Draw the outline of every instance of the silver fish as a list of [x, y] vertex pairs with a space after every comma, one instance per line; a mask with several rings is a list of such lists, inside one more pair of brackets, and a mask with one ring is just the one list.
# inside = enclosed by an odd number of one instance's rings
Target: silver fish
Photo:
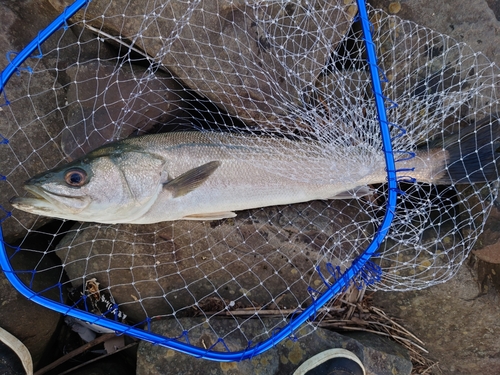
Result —
[[[235, 217], [235, 211], [316, 200], [339, 199], [367, 194], [367, 185], [384, 182], [386, 178], [384, 154], [379, 149], [360, 146], [351, 145], [335, 152], [336, 158], [310, 156], [319, 155], [324, 145], [314, 141], [303, 142], [249, 135], [232, 135], [208, 132], [174, 132], [130, 138], [103, 146], [75, 161], [33, 177], [25, 183], [25, 188], [34, 197], [17, 197], [10, 200], [14, 207], [30, 213], [71, 220], [105, 223], [129, 223], [144, 224], [177, 220], [212, 220]], [[469, 164], [476, 171], [480, 166], [493, 166], [496, 179], [496, 167], [491, 128], [486, 126], [484, 131], [472, 132], [459, 143], [454, 142], [436, 149], [428, 148], [416, 151], [415, 157], [397, 163], [399, 168], [413, 168], [412, 177], [425, 183], [477, 182], [489, 177], [483, 171], [479, 174], [468, 169]], [[487, 142], [491, 145], [476, 153], [465, 150]]]

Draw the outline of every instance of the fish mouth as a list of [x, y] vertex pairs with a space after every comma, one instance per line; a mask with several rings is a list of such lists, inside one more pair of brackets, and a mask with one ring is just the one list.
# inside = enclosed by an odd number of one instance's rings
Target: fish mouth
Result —
[[49, 191], [42, 187], [31, 185], [25, 185], [24, 187], [33, 197], [14, 197], [9, 201], [15, 208], [29, 213], [47, 216], [52, 216], [64, 218], [68, 218], [68, 214], [76, 214], [82, 211], [91, 202], [84, 197], [78, 197], [60, 194]]

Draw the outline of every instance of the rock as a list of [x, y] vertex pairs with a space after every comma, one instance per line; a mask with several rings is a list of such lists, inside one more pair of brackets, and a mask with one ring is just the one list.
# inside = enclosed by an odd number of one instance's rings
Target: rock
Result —
[[[302, 103], [302, 92], [321, 72], [328, 57], [348, 29], [357, 7], [350, 1], [318, 1], [313, 9], [309, 9], [300, 2], [291, 2], [281, 5], [273, 1], [246, 4], [225, 0], [204, 0], [194, 5], [188, 2], [167, 1], [163, 6], [139, 1], [124, 1], [96, 0], [91, 2], [85, 13], [86, 20], [93, 25], [114, 35], [136, 40], [137, 45], [163, 65], [187, 86], [209, 99], [231, 114], [252, 122], [272, 121], [278, 116], [286, 113], [286, 106]], [[61, 12], [69, 2], [65, 0], [50, 0], [51, 4]], [[144, 18], [153, 12], [157, 14], [153, 24]], [[309, 58], [298, 63], [294, 56], [306, 54]], [[81, 19], [84, 13], [78, 13], [74, 19]], [[323, 34], [318, 38], [318, 29]]]
[[[279, 368], [279, 357], [277, 349], [272, 349], [259, 356], [246, 361], [238, 362], [222, 363], [203, 360], [193, 360], [193, 357], [171, 350], [144, 342], [140, 342], [138, 351], [136, 375], [142, 375], [154, 373], [156, 368], [169, 368], [170, 373], [179, 374], [228, 374], [276, 374]], [[231, 350], [240, 350], [249, 344], [236, 326], [239, 320], [233, 320], [219, 319], [211, 320], [209, 324], [205, 323], [203, 318], [190, 319], [182, 318], [178, 320], [165, 320], [152, 323], [152, 331], [166, 337], [176, 337], [182, 334], [183, 329], [189, 330], [189, 339], [192, 344], [201, 348], [215, 345], [217, 351], [225, 351], [222, 343], [217, 343], [219, 337], [213, 332], [218, 332], [220, 336], [235, 332], [230, 339], [225, 339], [224, 344]], [[262, 325], [257, 321], [251, 321], [249, 325], [245, 324], [246, 332], [251, 335], [255, 335], [255, 331], [259, 330], [261, 335]], [[280, 322], [274, 319], [264, 324], [273, 326]]]
[[474, 272], [478, 275], [478, 280], [481, 286], [481, 292], [487, 292], [491, 287], [497, 291], [500, 291], [500, 242], [497, 243], [486, 246], [483, 248], [473, 251], [473, 255], [471, 256], [469, 264], [473, 265]]
[[[83, 277], [89, 279], [95, 277], [102, 288], [107, 289], [131, 320], [139, 323], [149, 316], [191, 315], [195, 312], [224, 308], [225, 302], [241, 307], [294, 309], [311, 303], [308, 286], [321, 290], [324, 286], [314, 266], [324, 267], [327, 261], [344, 268], [354, 257], [351, 243], [357, 243], [357, 249], [364, 249], [370, 228], [366, 227], [364, 232], [353, 222], [352, 217], [362, 218], [356, 201], [334, 201], [329, 203], [317, 201], [306, 204], [239, 212], [237, 218], [211, 222], [181, 221], [151, 225], [125, 225], [113, 226], [89, 224], [76, 225], [57, 246], [57, 254], [63, 262], [65, 270], [74, 287], [83, 283]], [[340, 245], [335, 234], [341, 227], [345, 237]], [[327, 270], [323, 268], [324, 277], [331, 278]]]
[[[324, 329], [314, 329], [308, 325], [298, 330], [297, 336], [305, 336], [295, 341], [286, 339], [273, 348], [251, 359], [238, 362], [220, 363], [194, 359], [190, 356], [162, 347], [143, 342], [139, 345], [137, 368], [137, 375], [154, 374], [158, 368], [168, 368], [172, 373], [207, 374], [236, 374], [292, 374], [303, 362], [322, 351], [334, 348], [344, 348], [353, 352], [364, 363], [368, 375], [410, 374], [412, 369], [408, 353], [397, 344], [380, 336], [365, 333], [349, 337]], [[184, 329], [189, 329], [188, 337], [191, 343], [201, 348], [216, 344], [218, 339], [214, 332], [218, 332], [220, 336], [228, 334], [235, 329], [238, 333], [237, 325], [243, 320], [212, 319], [206, 324], [202, 318], [190, 319], [184, 318], [176, 320], [164, 320], [151, 323], [153, 332], [169, 337], [178, 337]], [[262, 334], [262, 320], [272, 320], [272, 323], [263, 323], [270, 327], [283, 320], [262, 318], [252, 320], [241, 326], [245, 336], [241, 334], [224, 337], [224, 343], [230, 351], [246, 349], [248, 343], [245, 337], [255, 337]], [[220, 342], [214, 348], [219, 351], [227, 351]]]
[[[29, 300], [14, 289], [3, 273], [0, 273], [0, 299], [1, 303], [0, 314], [0, 326], [18, 338], [27, 347], [31, 354], [35, 369], [40, 362], [44, 364], [55, 354], [50, 351], [55, 339], [55, 335], [61, 316], [57, 313], [47, 309]], [[41, 294], [50, 299], [57, 301], [61, 300], [58, 287], [61, 275], [61, 269], [53, 259], [44, 255], [43, 250], [35, 250], [18, 252], [10, 258], [11, 264], [15, 270], [23, 270], [18, 275], [23, 282], [32, 290]], [[41, 237], [28, 238], [25, 243], [27, 247], [34, 249], [40, 246], [40, 241], [44, 242]], [[28, 270], [38, 270], [33, 274]], [[11, 250], [8, 255], [13, 255]]]
[[137, 65], [127, 64], [120, 64], [119, 60], [113, 63], [109, 59], [104, 61], [94, 59], [71, 67], [66, 70], [71, 80], [67, 95], [68, 109], [67, 126], [64, 130], [61, 141], [63, 150], [70, 159], [75, 159], [108, 142], [128, 137], [132, 133], [151, 131], [152, 127], [158, 123], [164, 123], [175, 119], [175, 111], [180, 106], [183, 99], [187, 99], [186, 91], [171, 77], [160, 71], [150, 72], [145, 68]]
[[[409, 20], [440, 33], [450, 36], [460, 42], [466, 42], [475, 52], [482, 52], [490, 59], [500, 66], [500, 47], [498, 43], [498, 31], [500, 17], [496, 16], [499, 9], [497, 0], [465, 0], [449, 2], [438, 2], [431, 0], [422, 0], [418, 1], [406, 0], [400, 2], [400, 9], [397, 16], [403, 19]], [[381, 8], [388, 11], [394, 0], [369, 0], [370, 4], [377, 8]]]
[[136, 374], [133, 367], [132, 367], [125, 361], [120, 357], [115, 355], [110, 357], [101, 359], [95, 362], [87, 364], [81, 368], [71, 371], [71, 374], [76, 375], [134, 375]]
[[497, 336], [500, 331], [500, 323], [498, 319], [500, 312], [499, 296], [497, 291], [491, 290], [486, 294], [481, 291], [479, 284], [468, 267], [462, 267], [454, 277], [446, 283], [434, 286], [423, 290], [403, 293], [397, 292], [376, 292], [373, 297], [374, 304], [384, 310], [387, 315], [400, 319], [404, 326], [424, 342], [424, 346], [429, 352], [428, 357], [438, 362], [440, 372], [444, 375], [450, 375], [459, 373], [492, 375], [500, 373], [500, 343]]
[[187, 97], [186, 91], [174, 79], [159, 71], [153, 74], [145, 68], [128, 64], [120, 66], [113, 64], [108, 60], [104, 62], [92, 60], [67, 69], [67, 73], [71, 78], [72, 83], [68, 90], [68, 121], [61, 140], [62, 149], [70, 159], [75, 159], [108, 142], [128, 137], [133, 132], [149, 132], [156, 123], [163, 123], [174, 120], [179, 111], [175, 112]]
[[486, 2], [488, 6], [493, 12], [497, 20], [500, 20], [500, 1], [496, 0], [486, 0]]
[[[397, 13], [397, 18], [374, 16], [372, 21], [380, 41], [378, 61], [392, 84], [384, 85], [384, 94], [396, 101], [399, 106], [398, 110], [389, 112], [390, 120], [402, 126], [410, 133], [413, 125], [421, 122], [423, 112], [427, 118], [437, 115], [431, 122], [437, 123], [441, 126], [433, 132], [439, 132], [442, 127], [450, 131], [489, 116], [499, 110], [493, 105], [497, 87], [489, 84], [498, 74], [500, 63], [497, 31], [500, 24], [491, 9], [497, 2], [484, 0], [462, 1], [438, 5], [431, 0], [410, 1], [372, 0], [369, 4], [390, 13]], [[429, 101], [435, 94], [440, 94], [439, 105]], [[449, 113], [439, 114], [435, 107], [440, 107]]]

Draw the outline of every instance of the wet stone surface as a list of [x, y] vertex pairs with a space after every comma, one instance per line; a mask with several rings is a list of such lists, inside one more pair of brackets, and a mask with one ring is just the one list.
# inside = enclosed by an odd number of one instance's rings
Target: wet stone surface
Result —
[[[144, 67], [138, 65], [126, 64], [117, 69], [116, 62], [99, 62], [95, 60], [90, 60], [75, 67], [70, 67], [66, 72], [71, 79], [67, 97], [68, 105], [68, 121], [61, 140], [61, 146], [65, 154], [71, 159], [77, 158], [108, 142], [128, 137], [132, 134], [140, 135], [152, 131], [153, 126], [158, 123], [164, 123], [173, 120], [175, 111], [180, 105], [181, 98], [186, 97], [185, 90], [171, 77], [162, 71], [150, 72]], [[123, 100], [132, 103], [124, 106]]]
[[[201, 1], [194, 6], [186, 2], [171, 2], [168, 7], [164, 7], [155, 22], [156, 27], [142, 29], [143, 18], [133, 16], [151, 13], [153, 5], [140, 2], [96, 0], [91, 3], [86, 12], [87, 19], [98, 28], [102, 26], [116, 35], [134, 35], [141, 29], [141, 47], [151, 56], [157, 56], [164, 46], [159, 35], [170, 35], [179, 31], [179, 38], [175, 38], [168, 53], [160, 57], [163, 64], [189, 87], [205, 96], [231, 114], [241, 118], [259, 122], [272, 121], [285, 112], [282, 105], [284, 99], [292, 103], [300, 103], [297, 90], [293, 89], [296, 79], [310, 82], [320, 73], [329, 54], [344, 35], [357, 8], [352, 1], [320, 1], [320, 6], [325, 9], [323, 25], [336, 24], [338, 29], [334, 34], [329, 27], [322, 30], [333, 43], [314, 42], [312, 38], [303, 37], [303, 30], [313, 31], [323, 26], [307, 20], [308, 9], [292, 3], [286, 8], [271, 1], [265, 1], [247, 5], [230, 1]], [[284, 47], [290, 55], [307, 53], [310, 58], [303, 68], [286, 58], [279, 58], [280, 54], [268, 54], [265, 49]], [[189, 10], [189, 24], [179, 29], [174, 20], [180, 14], [184, 14]], [[69, 2], [64, 0], [50, 0], [51, 4], [61, 12]], [[269, 20], [275, 25], [270, 35], [264, 31]], [[300, 33], [293, 26], [292, 17], [300, 21]], [[100, 18], [111, 13], [114, 17]], [[288, 74], [287, 69], [293, 70], [293, 75]]]
[[[312, 332], [312, 327], [306, 326], [298, 330], [299, 335], [309, 334], [297, 341], [286, 339], [275, 347], [262, 354], [241, 362], [218, 363], [199, 359], [195, 360], [191, 357], [160, 346], [155, 346], [144, 342], [140, 344], [138, 354], [137, 375], [143, 375], [155, 373], [160, 368], [169, 368], [172, 373], [207, 374], [230, 374], [235, 375], [242, 374], [256, 374], [269, 375], [290, 374], [305, 361], [311, 357], [325, 350], [333, 348], [344, 348], [353, 352], [362, 360], [367, 371], [367, 375], [390, 375], [394, 374], [403, 375], [411, 373], [412, 366], [406, 351], [392, 341], [388, 340], [376, 335], [364, 334], [345, 336], [323, 329], [316, 329]], [[236, 327], [237, 321], [224, 319], [215, 320], [203, 325], [203, 319], [181, 319], [179, 323], [171, 320], [154, 322], [152, 328], [157, 332], [168, 337], [179, 336], [178, 324], [188, 327], [198, 325], [196, 329], [190, 331], [190, 342], [200, 347], [209, 347], [216, 344], [214, 348], [219, 351], [226, 351], [223, 345], [217, 343], [217, 337], [213, 335], [213, 330], [220, 332], [229, 332]], [[254, 336], [252, 329], [261, 332], [261, 324], [258, 319], [245, 326], [245, 334], [250, 337]], [[245, 341], [244, 336], [237, 338], [227, 339], [223, 342], [231, 350], [235, 347], [241, 347], [241, 343], [236, 341]]]
[[464, 266], [455, 277], [446, 283], [420, 291], [402, 293], [398, 292], [378, 292], [374, 294], [374, 303], [390, 315], [401, 319], [405, 326], [409, 330], [423, 341], [431, 359], [437, 361], [441, 372], [436, 370], [435, 374], [477, 374], [492, 375], [500, 373], [500, 344], [498, 338], [500, 331], [500, 324], [498, 319], [500, 315], [499, 298], [498, 292], [482, 293], [478, 283], [470, 269]]

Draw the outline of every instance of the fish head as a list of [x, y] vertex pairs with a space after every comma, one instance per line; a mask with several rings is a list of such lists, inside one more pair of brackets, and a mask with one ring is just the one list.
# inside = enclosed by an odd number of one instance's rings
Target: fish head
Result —
[[143, 214], [154, 202], [162, 187], [162, 173], [163, 161], [146, 153], [136, 152], [122, 152], [97, 150], [80, 159], [37, 175], [25, 182], [24, 187], [32, 196], [16, 197], [10, 201], [15, 208], [34, 214], [71, 220], [107, 223], [114, 223], [127, 222], [134, 218]]

